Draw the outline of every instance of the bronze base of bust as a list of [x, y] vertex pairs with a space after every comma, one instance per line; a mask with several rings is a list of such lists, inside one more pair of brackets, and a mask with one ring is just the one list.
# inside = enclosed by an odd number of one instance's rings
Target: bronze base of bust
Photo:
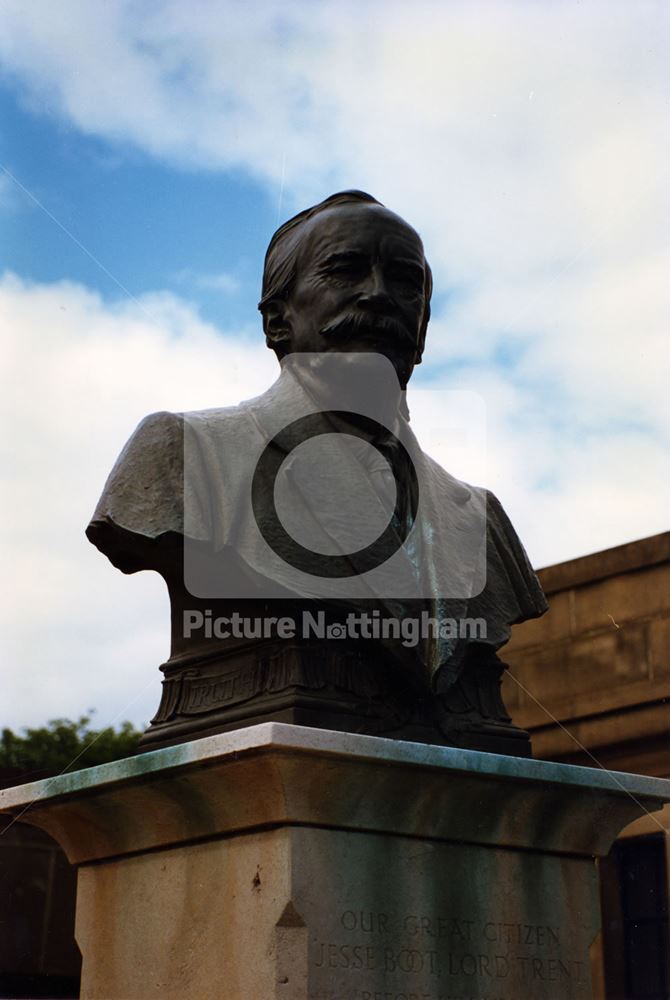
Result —
[[175, 656], [160, 668], [165, 675], [160, 706], [139, 744], [141, 752], [270, 721], [526, 757], [532, 755], [528, 733], [513, 726], [500, 697], [500, 679], [504, 666], [494, 655], [482, 649], [478, 659], [475, 653], [460, 678], [445, 694], [422, 696], [408, 686], [384, 649], [361, 643], [295, 643], [274, 641], [224, 653], [219, 650], [186, 664]]

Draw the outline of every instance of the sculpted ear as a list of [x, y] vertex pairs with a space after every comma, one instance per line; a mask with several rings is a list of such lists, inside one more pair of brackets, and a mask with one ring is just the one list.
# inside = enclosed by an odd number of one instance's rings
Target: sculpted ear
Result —
[[275, 351], [280, 357], [288, 352], [290, 343], [291, 329], [286, 314], [286, 302], [280, 299], [273, 299], [263, 305], [263, 328], [265, 333], [267, 346]]
[[424, 307], [420, 327], [415, 361], [415, 365], [421, 364], [425, 344], [427, 329], [431, 314], [431, 306], [430, 306], [433, 288], [433, 283], [432, 272], [424, 256]]
[[423, 323], [420, 331], [417, 346], [414, 362], [415, 366], [422, 363], [422, 356], [424, 351], [426, 335], [426, 329], [427, 323]]

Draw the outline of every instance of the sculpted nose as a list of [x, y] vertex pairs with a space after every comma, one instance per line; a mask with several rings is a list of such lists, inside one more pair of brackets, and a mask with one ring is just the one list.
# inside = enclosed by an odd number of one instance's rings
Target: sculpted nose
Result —
[[380, 266], [375, 266], [371, 270], [367, 278], [358, 300], [359, 305], [374, 310], [383, 310], [389, 307], [391, 303], [391, 297], [388, 290], [383, 270]]

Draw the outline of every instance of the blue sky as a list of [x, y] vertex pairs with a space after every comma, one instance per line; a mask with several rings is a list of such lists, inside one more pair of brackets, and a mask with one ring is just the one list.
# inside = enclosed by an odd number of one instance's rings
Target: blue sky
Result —
[[[428, 393], [414, 411], [424, 446], [459, 478], [486, 484], [498, 494], [538, 567], [667, 530], [669, 501], [667, 388], [670, 191], [664, 173], [670, 136], [668, 51], [670, 11], [665, 3], [417, 2], [262, 2], [91, 0], [3, 0], [0, 39], [0, 333], [9, 376], [0, 404], [5, 428], [1, 479], [8, 515], [1, 529], [5, 561], [15, 567], [11, 600], [4, 604], [0, 626], [12, 693], [0, 724], [26, 724], [99, 706], [103, 722], [122, 714], [146, 722], [156, 704], [156, 665], [167, 656], [166, 599], [160, 582], [147, 573], [124, 579], [86, 541], [82, 533], [108, 471], [125, 440], [145, 413], [234, 403], [264, 390], [276, 372], [256, 313], [264, 249], [279, 221], [340, 188], [367, 189], [419, 229], [434, 273], [436, 290], [424, 364], [414, 380]], [[485, 456], [459, 447], [441, 425], [439, 395], [458, 389], [477, 394], [487, 414]]]
[[[264, 249], [277, 224], [278, 196], [241, 171], [220, 172], [209, 169], [177, 169], [134, 149], [79, 133], [48, 108], [31, 108], [22, 97], [22, 88], [6, 78], [0, 89], [0, 103], [2, 163], [74, 238], [70, 237], [16, 184], [11, 193], [14, 208], [3, 219], [2, 267], [37, 282], [77, 281], [111, 299], [126, 295], [119, 285], [135, 296], [154, 289], [174, 288], [196, 302], [203, 316], [215, 324], [250, 322], [258, 301]], [[230, 287], [209, 287], [222, 274], [230, 276]], [[75, 239], [91, 253], [87, 256]]]

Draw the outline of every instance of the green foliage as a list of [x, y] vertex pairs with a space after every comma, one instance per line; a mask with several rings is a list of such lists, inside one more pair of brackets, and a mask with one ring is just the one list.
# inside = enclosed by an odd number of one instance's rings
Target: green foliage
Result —
[[45, 727], [23, 729], [23, 735], [18, 735], [8, 728], [3, 729], [0, 741], [0, 768], [19, 769], [24, 772], [47, 772], [55, 774], [93, 766], [132, 755], [135, 751], [141, 733], [129, 722], [123, 722], [118, 730], [111, 727], [100, 730], [90, 728], [91, 716], [87, 714], [76, 721], [68, 719], [56, 719], [49, 721]]

